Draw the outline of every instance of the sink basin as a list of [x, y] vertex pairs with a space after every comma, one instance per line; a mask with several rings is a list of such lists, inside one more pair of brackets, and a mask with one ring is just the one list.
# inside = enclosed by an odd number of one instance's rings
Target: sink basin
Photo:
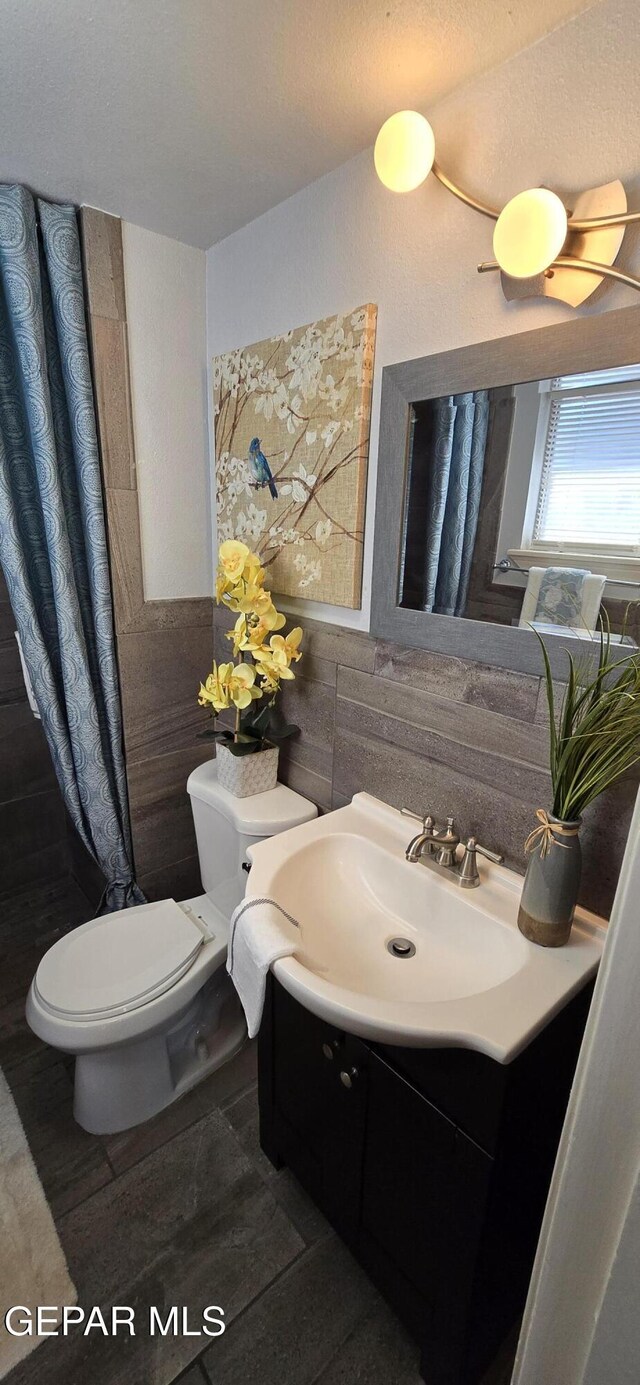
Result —
[[503, 1063], [509, 1062], [596, 971], [606, 934], [605, 921], [580, 909], [567, 947], [545, 950], [527, 941], [516, 928], [522, 877], [505, 868], [480, 860], [481, 886], [465, 891], [452, 881], [404, 858], [412, 826], [400, 813], [367, 794], [357, 794], [350, 805], [249, 848], [252, 867], [246, 897], [272, 897], [300, 923], [300, 939], [295, 955], [275, 961], [273, 969], [278, 981], [307, 1009], [339, 1028], [379, 1042], [408, 1046], [455, 1046], [477, 1049]]

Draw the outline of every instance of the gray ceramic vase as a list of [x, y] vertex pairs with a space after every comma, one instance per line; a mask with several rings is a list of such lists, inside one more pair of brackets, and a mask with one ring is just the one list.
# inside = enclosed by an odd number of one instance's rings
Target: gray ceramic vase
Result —
[[548, 947], [561, 947], [569, 940], [581, 879], [582, 855], [578, 830], [581, 820], [563, 822], [549, 814], [548, 823], [567, 829], [567, 835], [558, 834], [549, 842], [548, 849], [544, 855], [544, 834], [538, 838], [529, 856], [518, 916], [518, 926], [523, 935], [536, 944]]

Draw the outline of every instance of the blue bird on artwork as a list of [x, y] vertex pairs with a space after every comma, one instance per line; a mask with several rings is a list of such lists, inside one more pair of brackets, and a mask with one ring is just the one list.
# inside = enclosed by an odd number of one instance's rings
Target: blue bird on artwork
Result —
[[261, 449], [260, 439], [255, 437], [250, 441], [249, 452], [249, 460], [256, 485], [261, 488], [268, 485], [270, 493], [273, 499], [278, 499], [278, 491], [267, 459]]

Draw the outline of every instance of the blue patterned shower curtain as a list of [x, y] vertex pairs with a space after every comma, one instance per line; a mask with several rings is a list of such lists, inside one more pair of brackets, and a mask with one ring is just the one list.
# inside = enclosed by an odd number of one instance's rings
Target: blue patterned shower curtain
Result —
[[79, 835], [106, 878], [101, 913], [145, 901], [133, 877], [109, 573], [94, 404], [87, 341], [80, 245], [75, 208], [38, 201], [20, 186], [0, 186], [0, 555], [24, 655], [64, 800]]
[[442, 398], [435, 401], [433, 446], [429, 477], [427, 525], [427, 549], [424, 586], [424, 610], [440, 614], [463, 615], [467, 599], [472, 557], [477, 528], [488, 426], [489, 408], [488, 390], [481, 390]]

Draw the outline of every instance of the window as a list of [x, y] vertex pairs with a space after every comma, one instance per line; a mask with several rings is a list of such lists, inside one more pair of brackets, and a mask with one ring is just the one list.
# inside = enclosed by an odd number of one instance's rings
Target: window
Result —
[[640, 381], [636, 365], [611, 372], [601, 371], [585, 375], [562, 376], [547, 382], [546, 400], [542, 393], [540, 416], [544, 427], [537, 498], [531, 536], [531, 546], [640, 556]]

